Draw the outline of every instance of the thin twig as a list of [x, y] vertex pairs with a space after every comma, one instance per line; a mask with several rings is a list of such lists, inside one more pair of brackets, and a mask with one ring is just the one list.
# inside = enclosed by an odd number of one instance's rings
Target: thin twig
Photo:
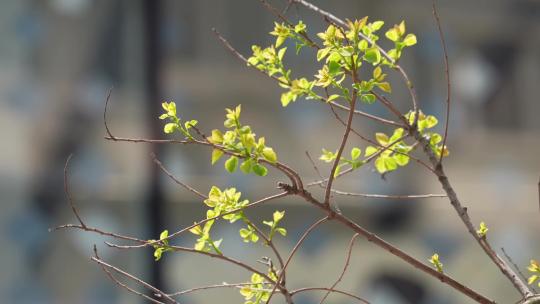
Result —
[[170, 172], [166, 169], [160, 161], [159, 161], [154, 153], [151, 153], [151, 156], [154, 163], [170, 178], [177, 184], [183, 187], [189, 191], [193, 193], [204, 200], [208, 198], [208, 197], [192, 187], [187, 184], [184, 183], [179, 180]]
[[[281, 12], [271, 5], [265, 0], [259, 0], [268, 11], [269, 11], [284, 22], [289, 26], [294, 28], [294, 24], [291, 23]], [[305, 31], [301, 31], [303, 32], [297, 33], [299, 34], [308, 42], [312, 45], [311, 46], [317, 49], [318, 49], [322, 48], [310, 38]]]
[[308, 151], [305, 151], [305, 153], [307, 157], [311, 163], [315, 171], [321, 180], [324, 179], [324, 178], [316, 165], [316, 164], [312, 158]]
[[[252, 273], [256, 273], [262, 277], [273, 285], [283, 293], [288, 293], [284, 286], [283, 286], [272, 279], [266, 274], [243, 262], [228, 256], [221, 254], [212, 253], [181, 246], [170, 245], [167, 247], [174, 251], [179, 252], [188, 252], [203, 255], [225, 261], [238, 266]], [[125, 246], [121, 245], [113, 244], [109, 242], [105, 242], [105, 244], [112, 248], [121, 249], [132, 249], [132, 246]]]
[[[100, 259], [97, 253], [97, 249], [94, 244], [94, 251], [95, 255], [90, 259], [93, 261], [106, 268], [122, 275], [147, 288], [165, 299], [171, 303], [179, 304], [179, 302], [175, 300], [159, 289], [146, 282], [139, 278], [115, 266], [109, 264]], [[133, 290], [127, 289], [129, 290], [136, 293], [136, 294], [141, 295], [141, 294]], [[153, 301], [156, 303], [163, 303], [158, 301]], [[150, 297], [144, 297], [148, 299]]]
[[370, 194], [360, 193], [348, 192], [336, 190], [333, 189], [332, 192], [339, 195], [348, 196], [362, 197], [366, 198], [387, 199], [412, 199], [435, 198], [444, 198], [448, 196], [445, 194], [431, 194], [409, 195], [396, 195], [374, 194]]
[[245, 206], [221, 213], [220, 215], [204, 219], [193, 224], [183, 228], [171, 234], [166, 238], [158, 240], [148, 241], [143, 241], [143, 244], [137, 245], [131, 245], [121, 246], [125, 249], [132, 248], [140, 248], [150, 246], [161, 243], [166, 240], [170, 240], [191, 229], [197, 226], [202, 225], [209, 221], [218, 219], [230, 214], [245, 210], [249, 208], [253, 207], [272, 200], [290, 195], [288, 192], [282, 192], [277, 194], [270, 196], [264, 198], [246, 205]]
[[332, 285], [326, 293], [319, 303], [320, 304], [322, 304], [327, 298], [330, 294], [332, 290], [334, 290], [339, 283], [340, 283], [344, 276], [349, 266], [352, 250], [354, 243], [356, 239], [359, 235], [357, 232], [356, 234], [354, 234], [349, 243], [349, 244], [346, 257], [345, 262], [343, 269], [338, 278]]
[[[511, 263], [514, 268], [518, 273], [523, 281], [527, 281], [527, 279], [525, 275], [524, 275], [519, 267], [507, 253], [504, 248], [505, 247], [501, 247], [501, 252], [502, 250], [503, 254], [509, 263]], [[537, 293], [535, 289], [532, 286], [531, 289], [536, 293]]]
[[65, 164], [64, 171], [64, 190], [69, 203], [72, 210], [78, 221], [81, 225], [82, 227], [86, 227], [85, 223], [82, 220], [79, 214], [72, 197], [70, 191], [69, 184], [68, 167], [73, 154], [70, 154], [67, 159]]
[[361, 303], [370, 304], [367, 300], [361, 298], [351, 293], [340, 290], [332, 289], [325, 287], [305, 287], [307, 288], [302, 288], [295, 290], [291, 292], [291, 295], [296, 295], [296, 294], [308, 291], [328, 291], [334, 293], [338, 293], [355, 299], [361, 302]]
[[436, 0], [432, 0], [433, 15], [436, 22], [440, 40], [442, 46], [444, 59], [445, 73], [447, 87], [446, 108], [446, 113], [445, 121], [444, 134], [442, 144], [442, 149], [441, 154], [439, 158], [439, 163], [442, 163], [442, 158], [443, 160], [445, 146], [447, 141], [450, 115], [451, 105], [451, 86], [449, 64], [447, 47], [444, 34], [442, 28], [436, 4]]
[[261, 284], [269, 285], [273, 285], [274, 284], [265, 282], [261, 283], [229, 283], [223, 282], [225, 283], [219, 284], [209, 285], [192, 288], [177, 292], [169, 294], [168, 295], [172, 297], [183, 295], [194, 292], [204, 290], [222, 288], [240, 288], [244, 286], [251, 286]]
[[[278, 276], [277, 282], [280, 282], [286, 271], [286, 269], [291, 261], [293, 257], [304, 241], [311, 232], [320, 225], [325, 222], [329, 220], [329, 216], [320, 219], [309, 227], [303, 234], [297, 242], [291, 251], [280, 274], [279, 278]], [[270, 301], [273, 295], [273, 292], [276, 290], [277, 284], [275, 284], [273, 289], [266, 303], [266, 304], [270, 303]]]
[[106, 132], [111, 139], [114, 140], [115, 140], [115, 138], [112, 134], [108, 126], [107, 121], [107, 111], [110, 98], [112, 93], [113, 87], [111, 87], [108, 91], [106, 98], [103, 116], [103, 120], [106, 131]]

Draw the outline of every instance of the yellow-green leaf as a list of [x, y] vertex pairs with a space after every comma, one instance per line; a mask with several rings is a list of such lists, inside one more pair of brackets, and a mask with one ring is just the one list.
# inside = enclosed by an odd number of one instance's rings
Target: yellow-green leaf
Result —
[[221, 158], [224, 153], [222, 150], [217, 149], [213, 149], [212, 153], [211, 162], [213, 166], [220, 158]]

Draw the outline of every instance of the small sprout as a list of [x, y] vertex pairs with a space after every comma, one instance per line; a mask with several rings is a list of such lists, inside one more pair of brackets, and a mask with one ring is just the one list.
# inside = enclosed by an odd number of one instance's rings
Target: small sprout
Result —
[[161, 258], [163, 253], [167, 251], [171, 251], [172, 250], [169, 246], [168, 239], [168, 230], [164, 230], [160, 235], [160, 242], [157, 242], [154, 240], [149, 241], [154, 243], [151, 245], [155, 248], [154, 255], [155, 261], [159, 261]]
[[[534, 274], [529, 277], [528, 279], [528, 283], [529, 285], [532, 284], [540, 278], [540, 265], [536, 260], [532, 260], [531, 259], [530, 264], [527, 269]], [[540, 281], [538, 284], [539, 288], [540, 286]]]
[[429, 260], [430, 263], [435, 267], [438, 272], [442, 273], [443, 271], [443, 265], [440, 261], [439, 259], [439, 255], [436, 253], [432, 255], [432, 256]]
[[487, 234], [488, 230], [489, 230], [484, 222], [481, 222], [479, 226], [479, 229], [476, 231], [478, 236], [481, 238], [485, 238]]

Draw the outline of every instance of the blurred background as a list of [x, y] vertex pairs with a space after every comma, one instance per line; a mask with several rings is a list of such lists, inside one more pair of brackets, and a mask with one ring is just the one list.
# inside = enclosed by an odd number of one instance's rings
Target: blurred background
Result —
[[[226, 264], [191, 254], [167, 254], [155, 263], [151, 248], [125, 251], [109, 249], [102, 242], [109, 239], [77, 231], [48, 232], [49, 227], [76, 222], [63, 193], [63, 167], [68, 154], [75, 153], [69, 170], [73, 195], [86, 222], [94, 227], [143, 238], [156, 238], [163, 229], [174, 231], [204, 217], [206, 207], [198, 198], [178, 187], [152, 164], [149, 154], [153, 151], [179, 179], [206, 193], [213, 184], [221, 188], [235, 186], [250, 202], [277, 192], [276, 183], [285, 179], [272, 170], [267, 178], [226, 173], [221, 164], [210, 166], [210, 151], [201, 147], [117, 143], [104, 140], [103, 111], [107, 90], [114, 86], [108, 114], [109, 127], [116, 136], [165, 138], [159, 116], [162, 101], [176, 101], [181, 118], [196, 119], [205, 132], [222, 127], [225, 107], [243, 106], [242, 120], [276, 150], [281, 161], [295, 167], [308, 182], [318, 179], [304, 151], [318, 158], [323, 147], [332, 150], [339, 144], [343, 128], [325, 105], [301, 99], [283, 109], [279, 101], [280, 89], [269, 79], [238, 61], [216, 40], [210, 29], [215, 26], [239, 51], [249, 56], [251, 44], [269, 45], [274, 17], [255, 0], [201, 1], [136, 0], [21, 0], [0, 2], [0, 187], [2, 210], [0, 214], [0, 303], [144, 303], [141, 299], [116, 287], [89, 258], [96, 243], [102, 258], [170, 292], [208, 284], [248, 281], [250, 274]], [[452, 80], [453, 103], [448, 143], [451, 153], [445, 163], [450, 178], [476, 225], [485, 220], [494, 249], [504, 248], [525, 273], [530, 258], [540, 259], [538, 184], [540, 169], [540, 104], [537, 93], [540, 82], [540, 2], [533, 0], [440, 1], [439, 8], [449, 50]], [[390, 200], [335, 197], [341, 208], [350, 218], [425, 262], [437, 251], [447, 273], [500, 303], [514, 303], [520, 296], [474, 242], [446, 199]], [[405, 19], [409, 30], [418, 36], [418, 45], [406, 51], [402, 62], [416, 86], [423, 111], [443, 119], [446, 90], [442, 52], [429, 0], [344, 1], [315, 1], [340, 17], [382, 19], [388, 27]], [[469, 299], [360, 238], [354, 246], [351, 265], [340, 286], [375, 303], [470, 303]], [[291, 288], [332, 285], [341, 271], [352, 233], [331, 222], [315, 230], [291, 264], [287, 282]], [[370, 165], [335, 183], [337, 189], [355, 192], [391, 194], [442, 193], [436, 178], [413, 162], [405, 168], [382, 179]], [[274, 210], [286, 210], [284, 224], [290, 234], [276, 243], [287, 253], [305, 229], [323, 215], [301, 200], [286, 198], [248, 212], [256, 221], [268, 220]], [[244, 246], [238, 235], [238, 225], [217, 225], [215, 235], [224, 238], [223, 252], [261, 268], [256, 260], [271, 253], [261, 245]], [[178, 297], [182, 303], [244, 303], [237, 290], [221, 289]], [[302, 56], [286, 55], [295, 76], [314, 74], [313, 51], [303, 50]], [[312, 35], [326, 26], [321, 17], [294, 5], [287, 13], [292, 20], [303, 19]], [[391, 75], [394, 91], [390, 96], [404, 112], [410, 105], [400, 78]], [[387, 128], [357, 118], [354, 126], [365, 135]], [[322, 294], [314, 292], [298, 295], [296, 303], [317, 303]], [[382, 107], [361, 105], [362, 110], [391, 118]], [[196, 237], [186, 234], [174, 242], [192, 247]], [[334, 294], [328, 303], [352, 303], [349, 299]], [[366, 145], [353, 135], [349, 147]], [[326, 175], [330, 167], [319, 162], [319, 169]], [[282, 10], [287, 1], [271, 1]]]

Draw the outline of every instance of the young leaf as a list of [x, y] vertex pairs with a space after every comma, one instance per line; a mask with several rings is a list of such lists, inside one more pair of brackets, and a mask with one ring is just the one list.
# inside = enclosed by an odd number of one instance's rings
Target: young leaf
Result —
[[167, 134], [173, 133], [177, 126], [175, 123], [167, 123], [164, 127], [164, 132]]
[[372, 146], [368, 146], [365, 151], [365, 157], [368, 157], [374, 154], [378, 151], [378, 149]]
[[352, 160], [355, 160], [361, 156], [361, 149], [356, 147], [355, 147], [351, 150], [351, 156]]
[[361, 96], [361, 101], [365, 103], [370, 104], [374, 103], [376, 99], [376, 96], [372, 94], [364, 94], [362, 95]]
[[417, 39], [415, 35], [413, 34], [408, 34], [403, 41], [403, 42], [405, 46], [412, 46], [416, 44], [417, 43]]
[[387, 135], [383, 133], [376, 133], [376, 138], [377, 142], [383, 146], [385, 146], [389, 144], [389, 139]]
[[379, 63], [381, 59], [381, 55], [379, 50], [376, 48], [374, 47], [367, 50], [364, 55], [364, 59], [369, 62], [375, 65], [375, 64]]
[[229, 173], [233, 173], [236, 170], [238, 162], [238, 158], [235, 156], [231, 156], [225, 163], [225, 168]]
[[221, 158], [224, 153], [222, 150], [217, 149], [213, 149], [211, 159], [212, 166], [213, 165]]
[[262, 155], [263, 153], [264, 158], [268, 161], [272, 163], [276, 163], [277, 161], [277, 156], [273, 149], [269, 147], [265, 147], [263, 150]]
[[259, 164], [255, 164], [252, 168], [253, 172], [259, 176], [266, 176], [268, 172], [267, 168]]
[[254, 161], [252, 159], [248, 159], [244, 161], [240, 166], [241, 171], [246, 174], [250, 173], [252, 169]]

